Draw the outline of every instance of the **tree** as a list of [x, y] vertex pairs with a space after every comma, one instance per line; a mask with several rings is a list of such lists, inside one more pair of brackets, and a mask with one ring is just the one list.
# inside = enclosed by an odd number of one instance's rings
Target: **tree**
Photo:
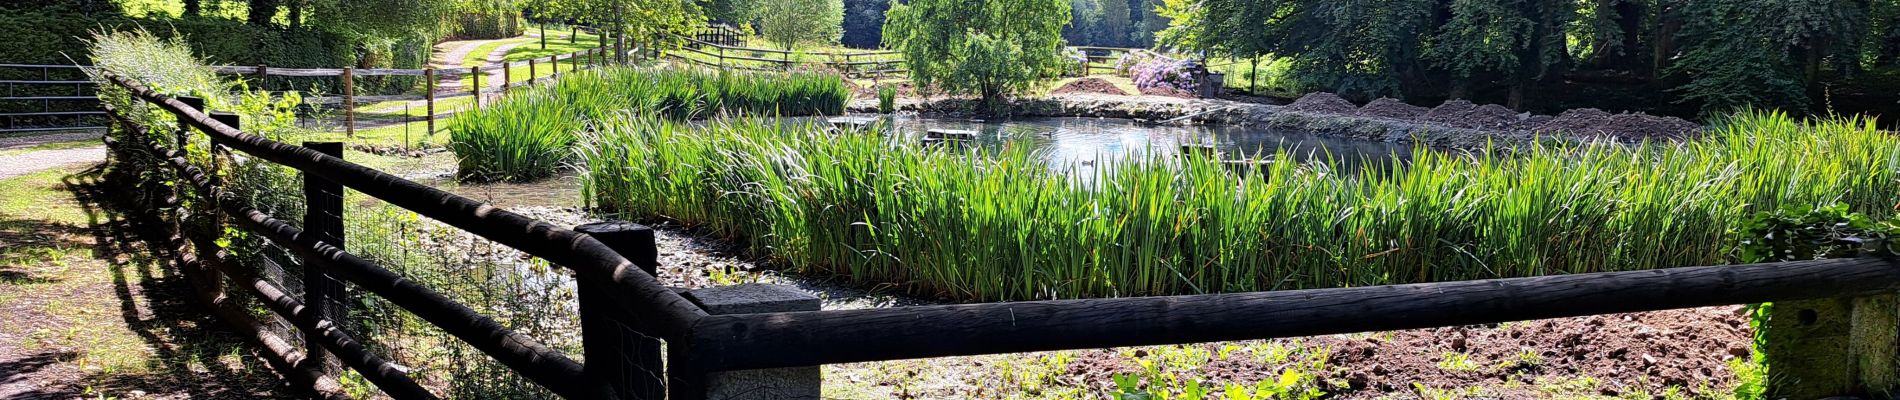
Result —
[[844, 11], [842, 0], [771, 0], [758, 5], [756, 12], [761, 36], [787, 50], [793, 49], [796, 45], [808, 43], [836, 43], [842, 34]]
[[894, 4], [888, 14], [884, 31], [886, 43], [900, 50], [905, 58], [913, 81], [923, 87], [937, 88], [953, 94], [974, 94], [980, 96], [985, 107], [993, 111], [1002, 105], [1003, 96], [1028, 88], [1031, 83], [1059, 72], [1063, 66], [1061, 30], [1070, 19], [1070, 0], [913, 0], [906, 4]]
[[1098, 33], [1095, 38], [1098, 45], [1117, 46], [1127, 43], [1130, 37], [1131, 11], [1130, 0], [1097, 0], [1102, 15]]
[[890, 0], [844, 0], [845, 14], [843, 24], [843, 34], [839, 41], [844, 45], [855, 48], [873, 49], [881, 47], [882, 29], [885, 19], [885, 14], [889, 8]]

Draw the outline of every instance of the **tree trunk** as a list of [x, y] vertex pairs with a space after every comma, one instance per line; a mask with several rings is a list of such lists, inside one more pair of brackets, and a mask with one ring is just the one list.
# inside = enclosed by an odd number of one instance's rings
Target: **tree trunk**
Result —
[[288, 7], [288, 18], [289, 26], [293, 31], [302, 27], [301, 23], [304, 6], [307, 4], [307, 0], [290, 0]]
[[250, 7], [247, 20], [250, 24], [262, 26], [270, 26], [279, 10], [280, 0], [250, 0], [249, 5]]
[[547, 23], [544, 19], [538, 23], [539, 27], [540, 35], [540, 49], [545, 50], [547, 47], [547, 40], [546, 27]]
[[200, 16], [202, 13], [202, 0], [184, 0], [183, 5], [183, 11], [182, 16], [191, 17]]

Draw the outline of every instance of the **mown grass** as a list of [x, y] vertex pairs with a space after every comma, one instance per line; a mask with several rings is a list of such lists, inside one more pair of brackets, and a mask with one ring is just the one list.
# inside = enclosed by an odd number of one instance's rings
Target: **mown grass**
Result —
[[1900, 200], [1900, 139], [1863, 121], [1798, 122], [1781, 115], [1742, 115], [1715, 127], [1709, 137], [1683, 144], [1583, 145], [1467, 155], [1420, 149], [1399, 167], [1349, 176], [1324, 163], [1305, 166], [1282, 162], [1242, 175], [1206, 159], [1152, 157], [1098, 168], [1088, 180], [1048, 167], [1020, 148], [988, 155], [890, 143], [876, 134], [828, 134], [822, 127], [751, 121], [716, 121], [700, 128], [654, 118], [622, 117], [583, 144], [588, 192], [598, 205], [635, 216], [671, 218], [738, 239], [750, 250], [806, 272], [840, 275], [858, 283], [896, 283], [923, 295], [978, 301], [1173, 294], [1355, 286], [1723, 264], [1732, 260], [1731, 229], [1748, 214], [1786, 204], [1848, 203], [1855, 211], [1890, 216]]
[[457, 115], [450, 122], [450, 146], [458, 156], [459, 174], [466, 179], [520, 181], [538, 179], [552, 175], [574, 154], [570, 149], [578, 135], [598, 121], [621, 112], [651, 113], [677, 119], [703, 118], [722, 113], [789, 115], [840, 115], [850, 94], [838, 77], [814, 73], [780, 73], [756, 74], [677, 69], [610, 68], [571, 74], [549, 86], [531, 88], [506, 97], [485, 109]]

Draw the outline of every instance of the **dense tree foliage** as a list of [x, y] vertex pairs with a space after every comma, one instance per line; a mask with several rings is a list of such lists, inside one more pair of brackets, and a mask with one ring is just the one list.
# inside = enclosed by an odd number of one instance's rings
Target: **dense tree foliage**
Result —
[[882, 47], [882, 26], [885, 20], [885, 14], [889, 8], [891, 0], [844, 0], [845, 15], [843, 23], [843, 33], [840, 42], [847, 47], [870, 49]]
[[1269, 55], [1291, 61], [1289, 75], [1310, 90], [1330, 90], [1357, 96], [1468, 97], [1480, 92], [1505, 93], [1511, 104], [1524, 103], [1526, 93], [1571, 79], [1640, 82], [1663, 90], [1673, 101], [1715, 111], [1746, 105], [1801, 110], [1809, 105], [1822, 79], [1852, 77], [1874, 68], [1892, 68], [1900, 58], [1896, 0], [1170, 0], [1159, 12], [1175, 21], [1160, 37], [1162, 43], [1239, 57]]
[[932, 87], [958, 94], [978, 94], [990, 107], [999, 106], [1004, 95], [1023, 90], [1038, 79], [1059, 72], [1064, 61], [1060, 54], [1063, 46], [1062, 27], [1070, 21], [1070, 5], [1068, 0], [912, 0], [904, 4], [895, 4], [889, 11], [884, 33], [886, 44], [902, 51], [913, 81], [922, 87]]
[[1146, 47], [1154, 43], [1155, 33], [1169, 25], [1169, 20], [1156, 11], [1162, 7], [1162, 0], [1069, 0], [1073, 11], [1069, 24], [1063, 31], [1064, 38], [1074, 45]]
[[758, 31], [761, 36], [784, 49], [793, 49], [796, 45], [809, 43], [832, 44], [838, 42], [842, 29], [844, 13], [842, 0], [770, 0], [757, 5], [756, 18], [758, 22]]

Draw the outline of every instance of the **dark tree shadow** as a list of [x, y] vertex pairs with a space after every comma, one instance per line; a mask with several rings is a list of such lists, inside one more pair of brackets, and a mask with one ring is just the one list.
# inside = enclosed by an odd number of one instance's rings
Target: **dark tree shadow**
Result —
[[[73, 398], [93, 396], [104, 392], [123, 392], [132, 390], [197, 399], [310, 398], [309, 390], [293, 387], [268, 367], [257, 349], [192, 300], [192, 287], [179, 272], [179, 255], [167, 250], [166, 238], [158, 237], [156, 227], [164, 226], [155, 213], [123, 201], [130, 186], [108, 183], [105, 167], [97, 167], [63, 178], [63, 184], [90, 219], [84, 227], [65, 227], [94, 238], [92, 257], [104, 262], [111, 277], [111, 291], [119, 301], [119, 317], [155, 354], [148, 366], [151, 373], [129, 374], [86, 372], [87, 376], [60, 387], [47, 387], [23, 395], [28, 398]], [[0, 365], [0, 383], [16, 368], [41, 368], [58, 361], [57, 354], [18, 361], [20, 366]], [[238, 354], [242, 360], [235, 367], [219, 361], [227, 355]]]

